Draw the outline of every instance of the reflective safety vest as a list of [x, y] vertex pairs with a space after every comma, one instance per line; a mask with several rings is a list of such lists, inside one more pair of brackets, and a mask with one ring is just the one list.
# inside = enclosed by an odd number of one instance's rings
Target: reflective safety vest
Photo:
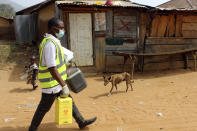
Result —
[[66, 70], [66, 66], [64, 61], [65, 61], [63, 50], [61, 45], [58, 43], [54, 41], [51, 38], [47, 37], [49, 38], [44, 38], [40, 45], [39, 51], [40, 55], [39, 69], [38, 78], [40, 82], [40, 87], [43, 88], [51, 88], [60, 84], [54, 79], [49, 71], [47, 66], [42, 66], [43, 50], [45, 46], [45, 45], [47, 42], [51, 42], [55, 45], [56, 49], [56, 67], [58, 71], [59, 74], [64, 81], [65, 81], [67, 77]]

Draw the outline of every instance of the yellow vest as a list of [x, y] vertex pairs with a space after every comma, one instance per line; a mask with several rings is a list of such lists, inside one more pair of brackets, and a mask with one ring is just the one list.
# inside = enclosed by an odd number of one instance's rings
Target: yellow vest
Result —
[[40, 56], [39, 68], [38, 79], [39, 79], [41, 88], [51, 88], [60, 84], [54, 79], [49, 71], [47, 66], [42, 66], [43, 51], [44, 47], [47, 42], [51, 42], [55, 45], [56, 49], [56, 65], [58, 72], [63, 80], [65, 81], [67, 77], [66, 70], [66, 66], [64, 60], [65, 62], [63, 50], [61, 45], [58, 43], [54, 41], [51, 38], [47, 37], [49, 38], [44, 38], [40, 45], [40, 50], [39, 48]]

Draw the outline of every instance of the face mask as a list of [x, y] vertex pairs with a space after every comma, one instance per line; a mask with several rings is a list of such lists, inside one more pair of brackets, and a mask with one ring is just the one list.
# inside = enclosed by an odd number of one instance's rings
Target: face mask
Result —
[[55, 34], [57, 37], [58, 38], [62, 38], [64, 35], [64, 31], [63, 30], [59, 30], [59, 33], [55, 33]]

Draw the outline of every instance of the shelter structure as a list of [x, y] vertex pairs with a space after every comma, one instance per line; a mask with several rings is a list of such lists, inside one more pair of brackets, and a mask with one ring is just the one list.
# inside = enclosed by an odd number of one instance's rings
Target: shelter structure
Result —
[[65, 24], [65, 28], [66, 34], [64, 40], [65, 46], [74, 52], [76, 64], [85, 70], [90, 71], [105, 72], [118, 72], [122, 71], [121, 66], [123, 66], [124, 59], [120, 56], [115, 56], [111, 53], [114, 51], [131, 52], [138, 52], [140, 36], [140, 14], [147, 11], [150, 7], [126, 1], [118, 1], [111, 5], [105, 5], [105, 1], [57, 1], [55, 7], [55, 15], [63, 20]]
[[[55, 16], [58, 17], [64, 21], [66, 34], [63, 39], [61, 39], [63, 46], [73, 51], [75, 55], [75, 61], [79, 67], [88, 72], [123, 72], [122, 68], [126, 65], [126, 71], [130, 71], [130, 67], [133, 66], [130, 61], [125, 61], [124, 57], [114, 55], [113, 52], [132, 53], [151, 53], [155, 55], [147, 57], [140, 55], [137, 57], [135, 61], [137, 69], [151, 70], [172, 69], [185, 67], [184, 61], [187, 61], [189, 67], [192, 67], [192, 63], [193, 57], [191, 57], [190, 53], [184, 53], [183, 50], [189, 50], [197, 47], [197, 9], [183, 9], [155, 8], [130, 2], [131, 1], [117, 1], [112, 4], [114, 5], [105, 5], [105, 1], [70, 1], [72, 0], [62, 1], [48, 0], [39, 5], [30, 12], [32, 14], [37, 15], [37, 27], [39, 34], [38, 41], [41, 41], [45, 32], [47, 32], [47, 23], [49, 19]], [[167, 54], [160, 56], [155, 56], [156, 53]], [[177, 51], [182, 53], [173, 53]], [[167, 55], [173, 52], [172, 55]]]
[[15, 38], [14, 28], [13, 19], [10, 19], [3, 17], [0, 16], [0, 31], [1, 29], [0, 34], [0, 40], [14, 40]]

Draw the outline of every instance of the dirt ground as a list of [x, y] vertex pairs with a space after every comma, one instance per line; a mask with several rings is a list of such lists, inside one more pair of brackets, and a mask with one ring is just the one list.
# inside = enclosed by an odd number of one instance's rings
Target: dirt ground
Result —
[[[96, 116], [98, 117], [97, 121], [83, 130], [88, 131], [197, 131], [197, 84], [196, 86], [197, 72], [190, 70], [170, 70], [166, 71], [147, 73], [135, 73], [135, 82], [133, 85], [134, 91], [129, 91], [125, 93], [126, 88], [125, 83], [121, 83], [118, 87], [119, 91], [116, 95], [115, 91], [109, 98], [107, 95], [111, 87], [111, 85], [104, 86], [102, 76], [87, 77], [88, 87], [78, 94], [71, 93], [79, 109], [86, 119]], [[40, 99], [41, 93], [41, 89], [39, 88], [33, 92], [31, 85], [26, 85], [25, 81], [20, 80], [20, 74], [22, 73], [22, 69], [16, 66], [9, 66], [11, 67], [4, 68], [0, 70], [0, 106], [1, 104], [0, 113], [0, 131], [27, 131], [27, 130]], [[69, 125], [57, 126], [54, 122], [54, 104], [52, 108], [45, 116], [39, 129], [39, 131], [79, 131], [78, 127], [75, 121], [73, 119], [73, 124]]]

